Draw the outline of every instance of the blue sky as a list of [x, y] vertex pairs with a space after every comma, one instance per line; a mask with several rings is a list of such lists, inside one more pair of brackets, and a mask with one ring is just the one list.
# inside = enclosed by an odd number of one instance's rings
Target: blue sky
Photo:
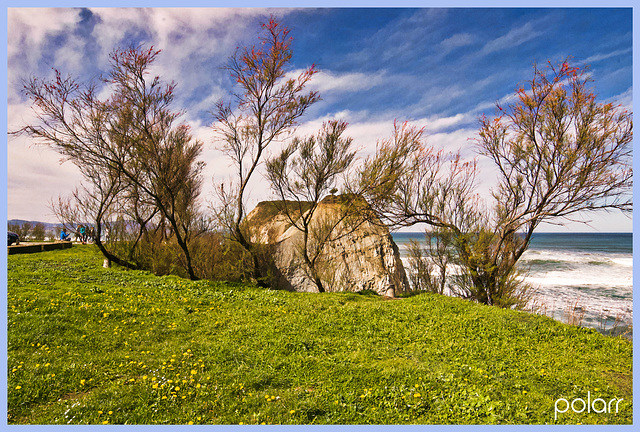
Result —
[[[178, 82], [175, 108], [185, 110], [184, 120], [192, 126], [194, 134], [206, 144], [203, 159], [207, 164], [202, 198], [209, 199], [214, 182], [231, 175], [227, 160], [216, 149], [208, 112], [220, 98], [228, 100], [233, 84], [222, 67], [237, 46], [254, 43], [260, 22], [272, 14], [292, 30], [294, 55], [291, 67], [293, 73], [315, 63], [321, 72], [315, 76], [310, 87], [319, 91], [323, 100], [310, 109], [299, 128], [299, 134], [313, 133], [326, 118], [342, 118], [349, 123], [348, 133], [365, 156], [374, 149], [376, 141], [390, 136], [394, 119], [411, 121], [427, 130], [427, 142], [437, 147], [452, 150], [462, 147], [464, 155], [473, 156], [472, 142], [478, 128], [478, 116], [493, 114], [496, 101], [505, 101], [519, 85], [531, 78], [533, 63], [559, 62], [570, 55], [577, 65], [589, 64], [600, 101], [614, 100], [631, 110], [632, 106], [632, 9], [496, 9], [390, 8], [298, 9], [167, 9], [71, 8], [42, 9], [9, 8], [8, 12], [8, 128], [16, 128], [31, 118], [28, 103], [20, 93], [20, 79], [30, 75], [49, 76], [52, 66], [87, 80], [105, 71], [110, 50], [144, 43], [163, 50], [153, 70], [165, 80]], [[8, 218], [54, 221], [46, 204], [53, 198], [70, 193], [80, 179], [71, 163], [59, 164], [57, 155], [43, 148], [34, 148], [25, 137], [8, 140]], [[632, 220], [616, 213], [594, 215], [592, 228], [570, 223], [569, 230], [632, 231]], [[480, 160], [481, 176], [480, 193], [487, 194], [495, 178], [489, 162]], [[270, 194], [259, 176], [254, 182], [249, 207]]]

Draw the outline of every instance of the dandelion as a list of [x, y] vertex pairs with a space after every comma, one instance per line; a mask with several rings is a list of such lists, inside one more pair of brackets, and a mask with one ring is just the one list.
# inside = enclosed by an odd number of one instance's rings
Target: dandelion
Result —
[[412, 396], [414, 396], [414, 398], [420, 398], [421, 396], [421, 394], [420, 393], [416, 393]]
[[295, 412], [295, 410], [290, 410], [290, 414], [294, 414]]
[[109, 411], [108, 414], [111, 415], [113, 414], [113, 411]]
[[22, 388], [19, 384], [17, 387], [16, 385], [16, 388], [14, 389], [19, 390]]
[[103, 411], [99, 410], [98, 413], [100, 415], [104, 414], [103, 413]]
[[193, 421], [189, 421], [188, 424], [188, 425], [192, 425], [195, 423]]
[[195, 370], [191, 370], [191, 374], [193, 375], [197, 374], [197, 371]]

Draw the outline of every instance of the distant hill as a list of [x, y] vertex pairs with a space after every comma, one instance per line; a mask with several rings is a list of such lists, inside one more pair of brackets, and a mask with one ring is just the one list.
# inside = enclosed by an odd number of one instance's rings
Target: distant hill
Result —
[[21, 226], [26, 222], [30, 223], [32, 228], [33, 227], [39, 223], [43, 224], [45, 228], [45, 231], [55, 231], [57, 228], [62, 226], [62, 224], [58, 223], [55, 224], [48, 222], [32, 221], [17, 219], [11, 219], [7, 221], [9, 225], [16, 224], [20, 226]]

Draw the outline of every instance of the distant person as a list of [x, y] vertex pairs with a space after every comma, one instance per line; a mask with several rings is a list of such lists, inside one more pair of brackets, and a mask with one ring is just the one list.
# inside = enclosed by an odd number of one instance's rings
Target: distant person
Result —
[[87, 228], [82, 225], [80, 225], [79, 230], [80, 235], [82, 244], [86, 244], [87, 233], [86, 229]]
[[70, 238], [71, 234], [67, 234], [64, 229], [63, 229], [60, 234], [60, 240], [63, 241], [70, 241]]

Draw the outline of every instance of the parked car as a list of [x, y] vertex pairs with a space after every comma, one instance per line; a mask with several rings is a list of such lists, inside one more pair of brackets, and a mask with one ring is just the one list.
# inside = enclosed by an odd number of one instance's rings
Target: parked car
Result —
[[16, 233], [9, 231], [7, 232], [8, 236], [8, 246], [12, 245], [13, 243], [18, 244], [19, 244], [19, 237]]

